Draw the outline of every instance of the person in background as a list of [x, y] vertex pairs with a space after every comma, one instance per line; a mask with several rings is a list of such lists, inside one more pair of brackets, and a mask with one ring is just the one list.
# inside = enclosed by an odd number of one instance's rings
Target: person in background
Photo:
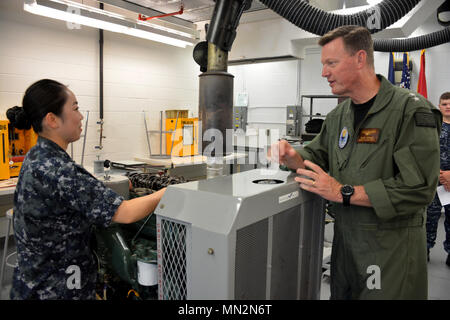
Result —
[[269, 156], [300, 175], [294, 179], [299, 182], [302, 189], [316, 194], [331, 202], [335, 218], [331, 262], [331, 299], [427, 299], [428, 293], [425, 220], [427, 206], [433, 199], [439, 177], [439, 135], [442, 119], [439, 110], [421, 96], [394, 86], [384, 77], [375, 73], [373, 43], [370, 33], [366, 28], [354, 26], [343, 26], [329, 32], [320, 39], [322, 70], [322, 76], [327, 79], [333, 94], [349, 98], [340, 104], [327, 115], [320, 133], [307, 145], [297, 152], [284, 139], [272, 147]]
[[[82, 117], [75, 94], [68, 87], [54, 80], [44, 79], [32, 84], [26, 91], [23, 98], [23, 107], [15, 107], [8, 109], [7, 116], [13, 126], [19, 129], [29, 129], [31, 126], [38, 135], [38, 142], [26, 155], [19, 175], [14, 197], [14, 213], [13, 218], [18, 264], [14, 271], [12, 288], [10, 294], [11, 299], [95, 299], [95, 287], [97, 272], [95, 261], [89, 245], [93, 226], [106, 227], [112, 222], [123, 223], [131, 223], [142, 219], [150, 214], [156, 207], [165, 191], [165, 189], [144, 197], [127, 200], [109, 188], [72, 160], [66, 151], [68, 144], [79, 139], [82, 131]], [[79, 273], [79, 282], [69, 285], [69, 279], [77, 269]]]
[[[439, 108], [443, 116], [443, 123], [440, 138], [440, 170], [439, 181], [441, 185], [443, 185], [446, 191], [450, 192], [450, 92], [446, 92], [441, 95], [439, 102]], [[442, 206], [437, 193], [432, 202], [428, 207], [427, 212], [427, 220], [426, 224], [427, 236], [427, 244], [428, 262], [429, 260], [430, 250], [434, 247], [436, 240], [436, 236], [439, 220], [441, 216]], [[445, 219], [444, 223], [446, 238], [443, 244], [447, 255], [446, 264], [450, 267], [450, 205], [444, 206], [445, 214]]]

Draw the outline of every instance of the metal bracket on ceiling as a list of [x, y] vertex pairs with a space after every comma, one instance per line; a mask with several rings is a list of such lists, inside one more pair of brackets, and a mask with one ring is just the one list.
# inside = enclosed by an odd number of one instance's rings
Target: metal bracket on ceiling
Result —
[[[101, 0], [101, 2], [134, 12], [140, 14], [150, 17], [159, 15], [163, 15], [164, 13], [156, 10], [127, 1], [123, 0]], [[195, 28], [194, 23], [174, 16], [169, 16], [160, 18], [161, 20], [188, 28]]]

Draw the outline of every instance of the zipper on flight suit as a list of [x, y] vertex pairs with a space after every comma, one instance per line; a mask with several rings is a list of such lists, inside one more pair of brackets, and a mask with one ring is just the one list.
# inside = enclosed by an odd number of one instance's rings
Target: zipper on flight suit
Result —
[[355, 129], [354, 132], [355, 133], [351, 140], [351, 149], [350, 149], [348, 158], [344, 161], [343, 165], [339, 168], [339, 171], [341, 171], [346, 168], [352, 153], [352, 151], [354, 147], [355, 141], [356, 141], [359, 134], [359, 130], [366, 120], [370, 114], [370, 110], [369, 110], [363, 119], [358, 125]]

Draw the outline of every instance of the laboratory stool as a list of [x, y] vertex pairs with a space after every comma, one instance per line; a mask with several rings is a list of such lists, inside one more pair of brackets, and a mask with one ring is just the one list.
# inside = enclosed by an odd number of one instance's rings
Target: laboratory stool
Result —
[[7, 223], [7, 228], [6, 232], [5, 239], [3, 254], [1, 267], [0, 278], [0, 293], [2, 292], [3, 286], [3, 282], [5, 266], [7, 266], [14, 267], [14, 266], [7, 263], [8, 258], [9, 258], [17, 252], [12, 253], [8, 256], [6, 256], [8, 248], [8, 243], [10, 230], [12, 222], [13, 216], [13, 209], [9, 209], [6, 213]]

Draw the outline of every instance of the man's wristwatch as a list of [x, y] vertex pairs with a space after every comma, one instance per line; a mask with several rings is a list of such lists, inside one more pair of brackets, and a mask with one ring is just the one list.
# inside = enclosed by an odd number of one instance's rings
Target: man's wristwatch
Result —
[[354, 193], [354, 187], [350, 185], [343, 185], [340, 190], [343, 198], [343, 206], [347, 207], [350, 206], [350, 199], [351, 197]]

